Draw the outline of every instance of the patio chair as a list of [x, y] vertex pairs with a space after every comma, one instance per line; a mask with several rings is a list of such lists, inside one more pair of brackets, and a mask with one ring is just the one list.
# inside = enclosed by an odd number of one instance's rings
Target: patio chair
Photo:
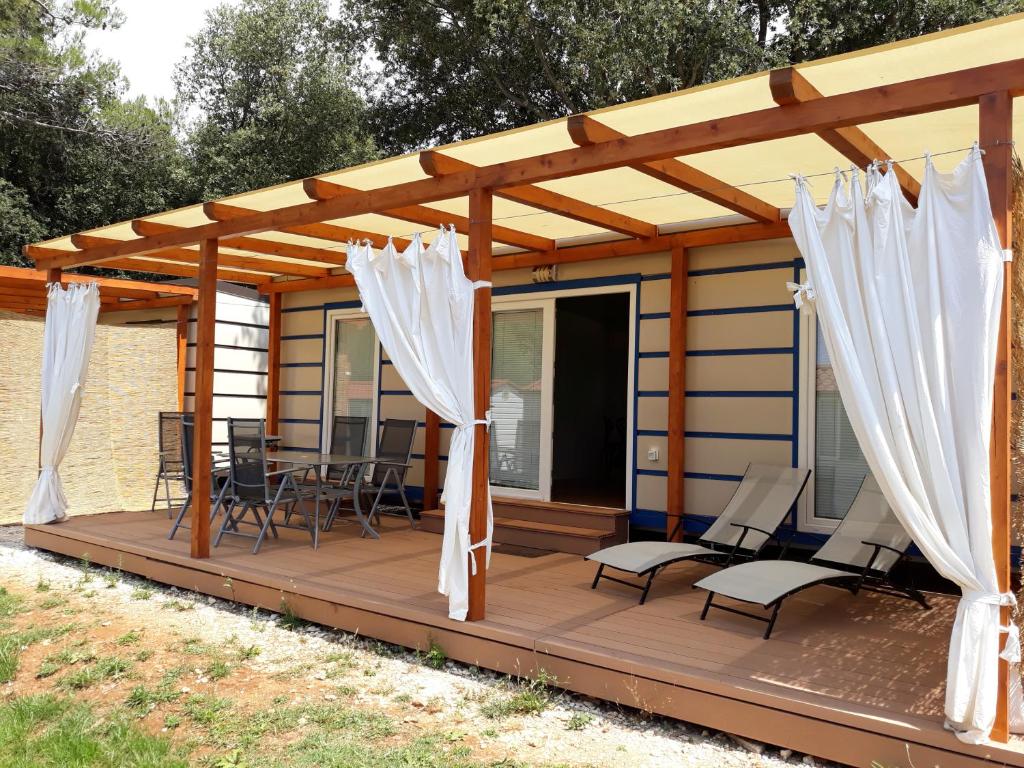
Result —
[[[315, 500], [312, 493], [303, 492], [294, 477], [295, 468], [270, 471], [266, 455], [266, 444], [263, 419], [227, 419], [229, 457], [228, 461], [231, 502], [214, 541], [214, 547], [218, 546], [225, 534], [257, 539], [251, 552], [258, 553], [268, 533], [277, 539], [278, 533], [272, 517], [280, 509], [286, 511], [293, 506], [298, 506], [315, 546], [316, 540], [314, 526], [304, 503], [308, 500]], [[242, 525], [255, 527], [259, 532], [252, 533], [239, 529]], [[250, 512], [252, 516], [251, 520], [245, 516]]]
[[[182, 475], [186, 496], [176, 516], [167, 539], [173, 540], [178, 530], [183, 528], [187, 530], [191, 527], [183, 523], [185, 515], [191, 505], [193, 489], [192, 456], [193, 449], [194, 423], [192, 414], [182, 414], [179, 418], [179, 431], [183, 470]], [[212, 469], [210, 500], [211, 498], [210, 517], [211, 524], [222, 507], [227, 513], [229, 502], [227, 494], [229, 486], [229, 470], [222, 460], [215, 460]]]
[[[914, 588], [893, 584], [889, 578], [892, 571], [905, 557], [912, 540], [896, 518], [873, 476], [867, 475], [845, 518], [808, 563], [780, 560], [743, 563], [715, 573], [697, 582], [694, 586], [709, 591], [701, 616], [703, 621], [712, 607], [768, 623], [763, 638], [769, 639], [784, 599], [814, 585], [826, 584], [844, 588], [857, 595], [861, 589], [912, 599], [926, 609], [930, 608], [923, 594]], [[713, 602], [716, 594], [743, 602], [758, 604], [772, 611], [768, 617]]]
[[381, 500], [385, 494], [398, 494], [403, 505], [395, 509], [403, 508], [412, 528], [417, 528], [405, 491], [405, 479], [410, 463], [417, 426], [416, 420], [385, 419], [373, 464], [373, 471], [369, 479], [361, 483], [361, 491], [367, 498], [377, 492], [367, 514], [367, 518], [372, 520], [375, 516], [379, 524], [382, 509]]
[[[613, 546], [588, 555], [586, 559], [599, 563], [591, 588], [596, 590], [601, 578], [641, 590], [640, 605], [644, 604], [656, 575], [667, 566], [680, 561], [694, 560], [722, 566], [731, 565], [737, 558], [754, 559], [771, 539], [785, 546], [775, 533], [802, 492], [810, 475], [807, 469], [755, 464], [750, 464], [728, 505], [696, 542], [650, 541], [634, 542]], [[648, 578], [645, 583], [638, 584], [604, 574], [606, 568]], [[682, 523], [681, 518], [667, 538], [672, 539]]]
[[[324, 523], [324, 530], [330, 529], [344, 499], [353, 498], [356, 473], [365, 465], [359, 464], [340, 465], [329, 465], [326, 469], [325, 482], [320, 485], [321, 499], [330, 502], [330, 507]], [[334, 455], [359, 456], [364, 452], [369, 418], [361, 416], [334, 416], [331, 436], [330, 453]], [[307, 475], [302, 484], [304, 489], [316, 488]]]
[[174, 502], [180, 499], [172, 497], [170, 485], [183, 482], [183, 461], [180, 431], [180, 419], [184, 413], [175, 411], [161, 411], [158, 415], [158, 470], [156, 475], [151, 507], [151, 511], [155, 511], [161, 485], [164, 489], [164, 499], [169, 517], [171, 516]]

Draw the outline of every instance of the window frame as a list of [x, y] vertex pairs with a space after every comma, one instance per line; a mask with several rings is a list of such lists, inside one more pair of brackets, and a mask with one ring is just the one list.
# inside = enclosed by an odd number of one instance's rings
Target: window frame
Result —
[[368, 314], [358, 309], [326, 309], [325, 321], [324, 357], [321, 414], [321, 428], [320, 451], [329, 454], [332, 435], [333, 422], [334, 379], [336, 360], [335, 349], [338, 323], [353, 320], [367, 320], [374, 335], [372, 370], [373, 370], [371, 408], [367, 453], [370, 457], [375, 455], [379, 425], [379, 411], [381, 364], [381, 346]]

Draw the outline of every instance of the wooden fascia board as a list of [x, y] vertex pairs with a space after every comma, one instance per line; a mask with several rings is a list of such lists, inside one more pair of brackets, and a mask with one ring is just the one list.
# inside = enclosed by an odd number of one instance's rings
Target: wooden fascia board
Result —
[[168, 247], [192, 244], [205, 240], [295, 226], [460, 196], [475, 188], [497, 188], [529, 184], [628, 165], [783, 138], [973, 104], [985, 93], [1004, 90], [1015, 96], [1024, 94], [1024, 58], [840, 94], [784, 107], [778, 106], [656, 131], [584, 147], [578, 147], [438, 177], [417, 180], [320, 201], [298, 204], [229, 221], [217, 221], [175, 232], [36, 260], [37, 268], [69, 267], [153, 252]]

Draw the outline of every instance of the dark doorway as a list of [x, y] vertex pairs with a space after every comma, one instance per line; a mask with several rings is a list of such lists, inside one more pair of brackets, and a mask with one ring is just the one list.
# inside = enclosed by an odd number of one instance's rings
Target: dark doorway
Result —
[[556, 299], [552, 472], [551, 499], [555, 501], [623, 508], [625, 503], [627, 433], [627, 407], [630, 298], [628, 294], [615, 293]]

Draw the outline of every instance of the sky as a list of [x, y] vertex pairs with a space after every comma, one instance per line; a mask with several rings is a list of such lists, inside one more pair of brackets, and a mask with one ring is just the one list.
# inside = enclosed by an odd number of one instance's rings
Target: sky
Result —
[[175, 65], [185, 56], [187, 39], [199, 30], [203, 24], [205, 11], [222, 3], [226, 0], [174, 0], [170, 3], [151, 0], [118, 0], [118, 6], [126, 17], [125, 23], [116, 30], [91, 30], [86, 37], [87, 45], [105, 57], [119, 62], [124, 76], [129, 82], [129, 95], [134, 96], [161, 97], [170, 100], [174, 95], [173, 75]]

